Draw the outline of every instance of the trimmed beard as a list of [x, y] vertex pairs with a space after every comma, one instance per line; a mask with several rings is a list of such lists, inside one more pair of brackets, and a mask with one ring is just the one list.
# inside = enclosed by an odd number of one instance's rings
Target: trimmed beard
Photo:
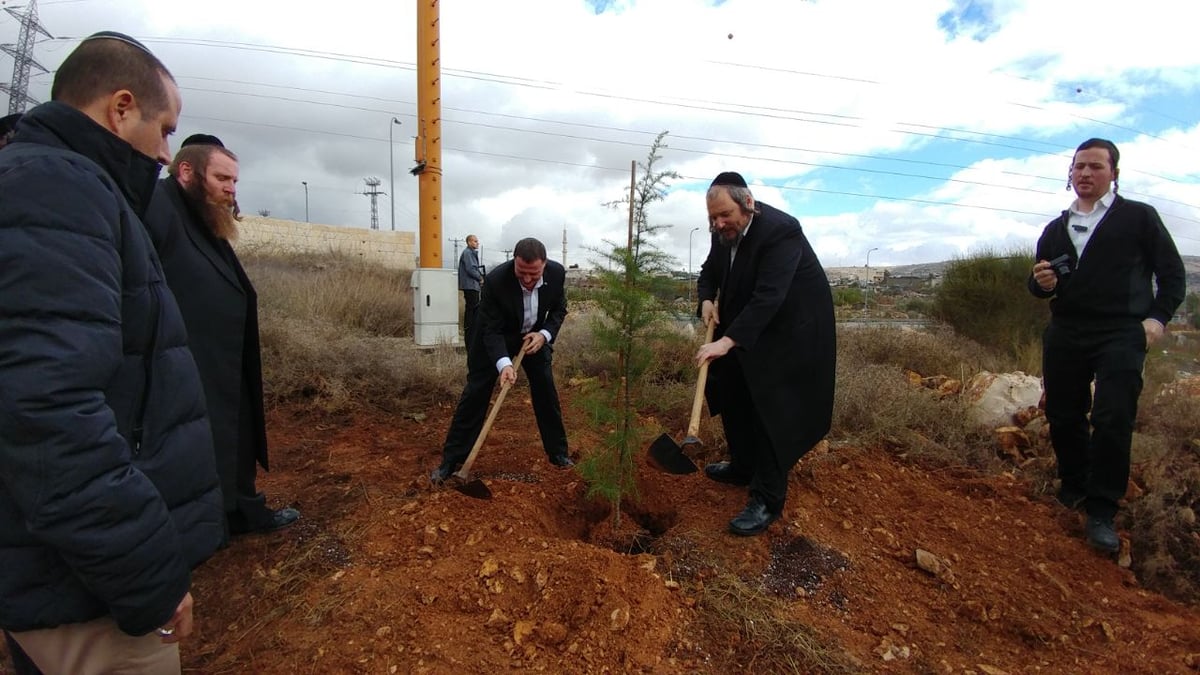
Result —
[[232, 242], [238, 239], [237, 217], [235, 213], [236, 203], [235, 198], [222, 196], [215, 199], [209, 196], [206, 189], [205, 178], [202, 174], [196, 173], [194, 181], [189, 185], [181, 185], [188, 202], [200, 215], [201, 220], [217, 238]]

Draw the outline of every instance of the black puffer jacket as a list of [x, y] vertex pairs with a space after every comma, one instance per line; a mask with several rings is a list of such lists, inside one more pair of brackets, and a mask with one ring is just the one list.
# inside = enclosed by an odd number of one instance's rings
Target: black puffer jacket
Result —
[[47, 103], [25, 114], [14, 142], [0, 152], [0, 627], [15, 631], [56, 626], [111, 615], [124, 632], [140, 636], [167, 622], [190, 586], [190, 570], [213, 553], [223, 540], [222, 510], [200, 380], [186, 341], [185, 327], [139, 215], [150, 196], [159, 166], [76, 110], [60, 103]]

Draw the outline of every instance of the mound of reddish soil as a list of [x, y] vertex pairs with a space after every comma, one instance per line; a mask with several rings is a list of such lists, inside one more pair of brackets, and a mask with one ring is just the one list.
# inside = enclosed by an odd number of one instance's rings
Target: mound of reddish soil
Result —
[[[877, 450], [842, 448], [809, 454], [793, 474], [785, 516], [763, 536], [745, 539], [726, 534], [726, 521], [745, 505], [745, 490], [709, 482], [701, 473], [671, 477], [639, 462], [641, 497], [615, 526], [604, 507], [588, 501], [579, 474], [550, 466], [542, 452], [525, 391], [511, 395], [473, 471], [490, 485], [492, 500], [473, 499], [447, 487], [430, 488], [426, 476], [436, 465], [452, 405], [402, 415], [367, 412], [330, 419], [301, 408], [273, 411], [269, 421], [274, 471], [259, 481], [272, 503], [295, 505], [304, 515], [296, 526], [275, 534], [240, 538], [197, 571], [194, 587], [199, 632], [183, 646], [186, 673], [493, 673], [502, 671], [716, 673], [760, 671], [770, 640], [752, 626], [716, 620], [714, 608], [733, 586], [771, 601], [771, 620], [805, 625], [829, 658], [824, 667], [852, 672], [1163, 673], [1200, 669], [1200, 613], [1140, 588], [1132, 574], [1085, 546], [1079, 516], [1050, 503], [1029, 499], [1025, 487], [1009, 477], [982, 477], [963, 470], [921, 468]], [[582, 419], [567, 420], [576, 454], [598, 444]], [[800, 660], [796, 672], [819, 672], [815, 662]]]

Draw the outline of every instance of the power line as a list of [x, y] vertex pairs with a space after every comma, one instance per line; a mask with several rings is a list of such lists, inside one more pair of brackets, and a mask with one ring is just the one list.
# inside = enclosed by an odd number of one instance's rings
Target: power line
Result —
[[[958, 207], [1043, 217], [1046, 213], [1032, 212], [998, 207], [906, 197], [867, 194], [863, 193], [787, 185], [773, 185], [764, 183], [763, 187], [771, 187], [785, 191], [807, 192], [888, 201], [952, 207]], [[596, 165], [483, 151], [443, 145], [444, 150], [473, 155], [557, 165], [626, 174], [629, 168], [604, 167]], [[345, 133], [288, 126], [200, 116], [193, 116], [193, 118], [231, 124], [265, 127], [373, 141], [381, 141], [382, 139]], [[1199, 220], [1175, 214], [1166, 214], [1178, 220], [1200, 224]], [[705, 181], [709, 178], [693, 176], [680, 176], [687, 180]], [[1172, 234], [1177, 238], [1200, 241], [1200, 240]]]
[[[671, 138], [716, 143], [734, 144], [743, 146], [835, 156], [975, 171], [981, 169], [967, 165], [859, 153], [855, 153], [751, 142], [741, 140], [691, 136], [673, 133]], [[565, 121], [448, 106], [443, 106], [445, 110], [510, 119], [635, 134], [653, 137], [660, 132], [624, 128], [605, 125]], [[192, 76], [186, 76], [179, 79], [194, 79], [309, 92], [353, 98], [359, 98], [403, 105], [415, 105], [408, 101], [351, 93], [274, 84]], [[293, 99], [246, 92], [226, 92], [218, 90], [192, 88], [196, 91], [224, 93], [267, 98], [373, 112], [396, 114], [393, 110], [371, 109], [305, 99]], [[1050, 177], [1009, 170], [996, 170], [996, 174], [1013, 176], [1061, 183], [1063, 177]], [[1157, 201], [1168, 202], [1190, 208], [1200, 208], [1192, 204], [1155, 195], [1130, 190], [1130, 194], [1151, 197]], [[1141, 173], [1177, 183], [1182, 181], [1132, 169], [1133, 173]], [[445, 120], [453, 123], [474, 124], [460, 120]], [[524, 131], [513, 127], [503, 127], [508, 130]], [[531, 133], [549, 133], [535, 130]]]
[[[659, 101], [608, 93], [572, 90], [576, 94], [742, 115], [750, 115], [809, 123], [862, 128], [857, 122], [866, 122], [866, 118], [849, 115], [740, 104], [716, 103], [699, 99], [675, 99], [686, 102]], [[415, 70], [415, 63], [327, 51], [240, 42], [184, 38], [150, 37], [143, 41], [245, 50], [301, 56], [411, 70]], [[532, 87], [550, 90], [561, 90], [563, 84], [559, 82], [462, 69], [443, 69], [451, 76], [482, 80], [494, 83]], [[901, 121], [896, 124], [938, 131], [1056, 147], [1061, 152], [1070, 148], [1031, 139], [918, 123]], [[1045, 153], [1044, 150], [972, 138], [957, 138], [937, 133], [930, 133], [892, 128], [888, 132], [995, 146], [1027, 152]], [[872, 80], [727, 62], [715, 62], [731, 66], [783, 72], [872, 84], [880, 84]], [[837, 121], [780, 115], [776, 113], [785, 113], [832, 118]], [[1178, 182], [1171, 178], [1144, 171], [1146, 175], [1173, 182]]]
[[[647, 99], [610, 93], [572, 89], [569, 93], [658, 105], [767, 118], [784, 119], [806, 123], [853, 127], [861, 127], [856, 122], [867, 121], [860, 117], [830, 113], [725, 103], [694, 99], [668, 97], [664, 100]], [[333, 60], [409, 70], [415, 70], [415, 64], [399, 61], [332, 52], [235, 42], [170, 38], [143, 38], [147, 42], [155, 42], [246, 50]], [[1053, 144], [1035, 140], [975, 131], [900, 121], [896, 123], [943, 132], [982, 137], [978, 138], [963, 138], [899, 129], [888, 129], [888, 132], [930, 137], [938, 139], [1004, 147], [1025, 152], [1046, 153], [1042, 150], [984, 140], [980, 138], [1008, 140], [1069, 150]], [[449, 76], [487, 81], [491, 83], [561, 91], [563, 83], [469, 70], [444, 69]], [[799, 188], [792, 186], [773, 186], [781, 189], [800, 190], [848, 196], [949, 206], [961, 206], [1032, 215], [1042, 215], [1017, 210], [899, 197], [893, 197], [811, 188]], [[905, 177], [984, 184], [963, 180], [812, 163], [706, 152], [681, 148], [673, 148], [680, 151], [757, 160], [780, 162], [835, 169], [864, 171]], [[625, 171], [575, 163], [461, 149], [447, 148], [459, 152], [527, 161], [546, 162], [593, 169]], [[452, 122], [529, 133], [576, 138], [590, 141], [633, 145], [629, 142], [573, 136], [538, 130], [528, 130], [455, 120], [446, 120]], [[303, 129], [279, 125], [257, 124], [263, 126], [304, 131], [310, 133], [321, 133], [366, 140], [381, 140], [369, 137], [333, 132]], [[303, 101], [308, 103], [369, 111], [373, 109], [309, 101]], [[863, 155], [862, 158], [884, 161], [902, 161], [897, 158], [887, 158]], [[685, 139], [724, 142], [713, 139], [679, 136]], [[828, 77], [853, 81], [858, 79], [828, 75]], [[255, 95], [233, 92], [213, 92], [235, 95]], [[763, 144], [743, 144], [758, 147], [776, 147]], [[821, 76], [821, 74], [790, 71], [811, 76]], [[231, 123], [255, 124], [231, 120], [219, 120]], [[489, 114], [482, 111], [463, 110], [475, 114]], [[1180, 216], [1173, 217], [1192, 222], [1200, 222]], [[1178, 182], [1171, 178], [1155, 176], [1164, 180]], [[806, 115], [823, 119], [789, 116]], [[872, 81], [860, 80], [867, 84], [879, 84]], [[837, 153], [826, 153], [854, 156], [850, 153]], [[548, 122], [562, 124], [576, 124], [554, 121]], [[1001, 186], [995, 186], [1007, 189], [1023, 189]], [[1049, 179], [1045, 177], [1029, 176], [1040, 179]], [[541, 121], [536, 118], [527, 118], [533, 121]], [[631, 131], [638, 134], [650, 132]], [[784, 146], [777, 146], [781, 149], [789, 149]], [[972, 167], [955, 167], [967, 169]]]
[[[671, 145], [670, 149], [685, 153], [804, 166], [829, 170], [846, 171], [979, 186], [1039, 194], [1053, 194], [1057, 192], [1028, 187], [1002, 185], [968, 179], [814, 162], [767, 157], [759, 157], [687, 148]], [[686, 140], [743, 145], [752, 147], [853, 157], [881, 161], [896, 161], [967, 170], [979, 170], [969, 166], [883, 157], [866, 154], [846, 153], [710, 138], [679, 135], [672, 137]], [[257, 98], [359, 111], [411, 117], [411, 113], [398, 113], [391, 109], [372, 108], [274, 95], [190, 87], [180, 87], [185, 90]], [[444, 123], [459, 124], [512, 132], [533, 134], [595, 142], [640, 147], [643, 143], [577, 135], [443, 118]], [[447, 106], [446, 109], [474, 114], [487, 115], [629, 133], [657, 135], [653, 132], [582, 123], [564, 122], [531, 117], [516, 116]], [[1011, 175], [1058, 183], [1061, 178], [1001, 170], [1000, 174]], [[1155, 197], [1161, 201], [1171, 202], [1190, 208], [1200, 208], [1184, 202]], [[378, 99], [382, 101], [409, 105], [413, 103], [401, 100]]]
[[[733, 103], [725, 103], [696, 99], [670, 97], [665, 101], [571, 88], [570, 93], [582, 95], [742, 115], [749, 115], [819, 124], [862, 128], [852, 121], [865, 122], [865, 118], [848, 115]], [[287, 54], [415, 71], [416, 63], [335, 52], [252, 43], [199, 39], [159, 37], [148, 37], [141, 40], [148, 42], [214, 47], [282, 54]], [[562, 92], [563, 83], [545, 80], [463, 69], [443, 68], [443, 75]], [[959, 133], [990, 138], [1004, 139], [1056, 148], [1059, 153], [1072, 148], [1037, 140], [898, 120], [895, 124], [908, 125], [952, 133]], [[1037, 149], [971, 138], [949, 139], [1030, 152], [1046, 152]], [[941, 139], [948, 139], [943, 135], [900, 129], [889, 129], [888, 132]], [[834, 118], [832, 120], [791, 117], [780, 113]], [[836, 76], [828, 76], [838, 79], [853, 79]], [[672, 103], [671, 98], [684, 103]], [[871, 81], [863, 81], [869, 84], [878, 84]]]

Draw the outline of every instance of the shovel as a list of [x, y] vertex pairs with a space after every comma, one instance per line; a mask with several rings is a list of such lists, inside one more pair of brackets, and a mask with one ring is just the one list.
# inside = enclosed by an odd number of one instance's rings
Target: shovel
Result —
[[[707, 360], [699, 369], [697, 383], [687, 433], [682, 443], [678, 444], [667, 434], [662, 434], [649, 446], [649, 455], [653, 463], [669, 474], [688, 474], [697, 471], [697, 465], [682, 451], [702, 447], [703, 443], [698, 437], [700, 417], [709, 364]], [[705, 343], [712, 342], [716, 320], [710, 320], [706, 332]]]
[[[481, 479], [470, 479], [469, 472], [490, 430], [508, 391], [512, 387], [510, 383], [501, 386], [500, 391], [492, 405], [481, 431], [470, 453], [459, 470], [452, 475], [462, 481], [453, 485], [454, 489], [468, 496], [480, 499], [490, 499], [492, 495], [491, 491]], [[524, 344], [512, 364], [515, 373], [519, 373], [520, 366], [524, 355]]]

